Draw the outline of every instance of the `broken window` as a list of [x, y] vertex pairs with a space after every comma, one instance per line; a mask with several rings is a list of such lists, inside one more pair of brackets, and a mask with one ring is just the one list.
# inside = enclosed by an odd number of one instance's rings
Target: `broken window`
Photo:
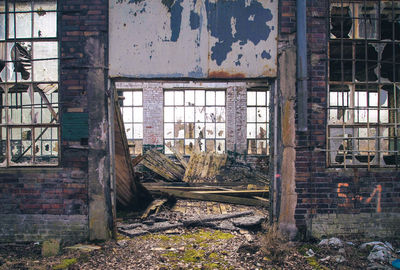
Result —
[[328, 162], [330, 166], [347, 167], [387, 167], [400, 165], [398, 139], [400, 84], [400, 1], [331, 1], [330, 14], [329, 67], [328, 136]]
[[0, 167], [19, 166], [25, 166], [58, 165], [60, 136], [59, 132], [58, 83], [58, 51], [57, 28], [57, 1], [41, 0], [36, 1], [18, 0], [0, 0]]
[[143, 93], [141, 89], [133, 89], [119, 88], [117, 83], [118, 93], [120, 100], [120, 105], [122, 113], [129, 149], [131, 155], [136, 156], [142, 154], [143, 146]]
[[164, 90], [164, 142], [166, 146], [165, 151], [166, 154], [172, 154], [171, 146], [183, 154], [189, 155], [194, 151], [208, 151], [219, 153], [225, 153], [225, 90], [214, 90], [186, 89], [184, 90]]
[[269, 91], [265, 89], [259, 89], [255, 90], [248, 90], [247, 93], [247, 153], [250, 155], [269, 155]]

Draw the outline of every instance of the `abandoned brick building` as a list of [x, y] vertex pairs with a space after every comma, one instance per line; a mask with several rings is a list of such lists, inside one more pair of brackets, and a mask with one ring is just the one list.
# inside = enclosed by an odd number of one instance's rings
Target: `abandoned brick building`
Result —
[[114, 218], [115, 196], [114, 102], [116, 93], [122, 96], [120, 104], [132, 157], [155, 147], [169, 156], [172, 145], [187, 157], [194, 151], [210, 151], [235, 155], [251, 166], [259, 166], [270, 179], [271, 218], [290, 234], [304, 237], [341, 234], [388, 237], [400, 234], [400, 165], [398, 136], [400, 121], [400, 2], [391, 0], [310, 0], [306, 1], [284, 0], [166, 0], [158, 1], [136, 0], [0, 0], [0, 241], [38, 241], [54, 237], [68, 242], [109, 238]]

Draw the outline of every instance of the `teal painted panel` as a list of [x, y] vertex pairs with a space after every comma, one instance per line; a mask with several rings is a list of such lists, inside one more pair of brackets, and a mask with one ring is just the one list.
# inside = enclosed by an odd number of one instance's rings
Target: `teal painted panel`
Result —
[[61, 124], [62, 128], [62, 139], [65, 140], [78, 141], [82, 139], [83, 138], [88, 138], [88, 131], [89, 127], [88, 122], [88, 113], [64, 113], [62, 116]]

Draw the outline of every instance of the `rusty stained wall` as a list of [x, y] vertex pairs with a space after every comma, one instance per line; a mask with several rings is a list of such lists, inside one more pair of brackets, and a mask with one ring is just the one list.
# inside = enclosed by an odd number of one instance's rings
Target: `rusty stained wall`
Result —
[[159, 1], [139, 0], [110, 0], [110, 24], [110, 77], [152, 78], [242, 78], [276, 77], [277, 27], [278, 0], [238, 0], [234, 1], [196, 0], [163, 0]]

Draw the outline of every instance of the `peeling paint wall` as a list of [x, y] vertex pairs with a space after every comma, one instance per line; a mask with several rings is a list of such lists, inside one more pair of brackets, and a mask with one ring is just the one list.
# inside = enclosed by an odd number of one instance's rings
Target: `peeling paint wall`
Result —
[[277, 26], [278, 0], [245, 0], [229, 1], [195, 0], [166, 0], [158, 1], [110, 0], [110, 49], [109, 53], [110, 61], [110, 76], [115, 77], [150, 78], [181, 78], [185, 77], [198, 78], [245, 78], [276, 77]]

